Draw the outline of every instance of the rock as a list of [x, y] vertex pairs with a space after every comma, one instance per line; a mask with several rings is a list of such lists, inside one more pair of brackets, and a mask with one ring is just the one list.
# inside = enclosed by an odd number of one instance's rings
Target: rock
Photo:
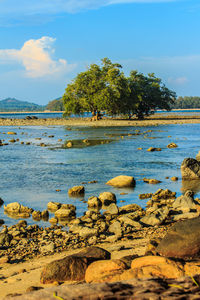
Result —
[[66, 146], [69, 148], [73, 147], [73, 145], [71, 141], [70, 141], [66, 143]]
[[143, 227], [142, 226], [139, 222], [133, 220], [129, 217], [127, 215], [123, 215], [121, 216], [117, 219], [125, 225], [131, 226], [138, 230], [139, 230]]
[[2, 198], [0, 198], [0, 206], [4, 204], [4, 202]]
[[173, 225], [169, 231], [166, 235], [161, 241], [156, 249], [159, 254], [166, 257], [170, 257], [186, 259], [190, 258], [199, 257], [200, 251], [200, 237], [199, 233], [200, 229], [200, 217], [198, 217], [193, 219], [181, 221]]
[[71, 256], [69, 256], [63, 259], [54, 261], [48, 264], [43, 268], [40, 279], [41, 283], [45, 284], [52, 283], [56, 281], [60, 282], [67, 281], [77, 281], [84, 280], [86, 270], [91, 261], [92, 260], [85, 257]]
[[109, 229], [108, 227], [109, 232], [114, 233], [117, 237], [121, 237], [122, 235], [122, 230], [121, 225], [119, 221], [114, 221], [109, 227]]
[[139, 205], [135, 204], [129, 204], [124, 206], [123, 206], [119, 208], [120, 215], [121, 214], [125, 214], [139, 211], [143, 211], [143, 210]]
[[26, 207], [22, 205], [17, 202], [12, 202], [14, 203], [11, 203], [6, 206], [4, 204], [4, 212], [12, 217], [13, 216], [22, 217], [20, 218], [25, 218], [30, 217], [31, 212], [32, 214], [33, 209]]
[[85, 191], [85, 190], [84, 186], [75, 186], [73, 187], [68, 190], [68, 195], [73, 197], [80, 196], [84, 195]]
[[40, 221], [42, 217], [41, 216], [41, 212], [39, 211], [33, 211], [32, 216], [33, 219], [37, 221]]
[[41, 216], [43, 220], [48, 220], [49, 216], [49, 214], [48, 210], [45, 210], [41, 212]]
[[169, 209], [166, 207], [158, 209], [156, 211], [150, 214], [145, 216], [140, 219], [140, 222], [146, 225], [152, 226], [159, 225], [160, 225], [164, 222], [167, 217], [169, 213]]
[[135, 185], [135, 181], [134, 177], [130, 176], [129, 176], [122, 175], [118, 176], [108, 181], [106, 184], [116, 187], [120, 188], [125, 187], [134, 187]]
[[185, 159], [184, 159], [181, 165], [181, 170], [182, 178], [185, 179], [199, 179], [200, 177], [200, 162], [195, 159], [191, 158], [187, 158]]
[[105, 212], [103, 213], [106, 214], [117, 215], [119, 212], [119, 210], [116, 204], [113, 203], [111, 204], [107, 207], [106, 208]]
[[84, 227], [82, 227], [78, 233], [80, 237], [85, 238], [83, 239], [90, 237], [99, 235], [98, 234], [98, 229], [94, 228]]
[[0, 247], [4, 246], [8, 247], [12, 239], [12, 235], [9, 234], [5, 232], [0, 232]]
[[104, 193], [100, 193], [99, 198], [102, 203], [104, 206], [108, 206], [112, 203], [116, 203], [116, 197], [114, 193], [110, 192], [102, 192]]
[[52, 252], [54, 252], [55, 248], [55, 246], [53, 242], [49, 242], [48, 244], [43, 245], [40, 247], [40, 251], [42, 254]]
[[196, 212], [196, 207], [193, 196], [193, 192], [189, 190], [185, 192], [185, 194], [177, 198], [173, 204], [172, 205], [172, 210], [186, 212], [190, 212], [188, 211], [195, 210]]
[[55, 212], [55, 217], [59, 219], [69, 219], [75, 217], [76, 214], [74, 210], [70, 209], [61, 208]]
[[170, 180], [174, 181], [178, 181], [178, 177], [174, 176], [170, 178], [172, 179]]
[[104, 249], [99, 247], [94, 247], [95, 246], [91, 247], [88, 247], [80, 251], [78, 254], [79, 257], [83, 257], [92, 258], [96, 261], [97, 260], [106, 260], [110, 259], [111, 255], [110, 252]]
[[175, 215], [172, 216], [172, 221], [177, 221], [187, 219], [191, 219], [195, 218], [199, 216], [199, 212], [184, 212], [186, 213], [182, 213]]
[[16, 135], [18, 133], [14, 132], [7, 132], [8, 135]]
[[149, 184], [157, 184], [162, 182], [156, 179], [151, 179], [143, 178], [143, 181]]
[[151, 193], [146, 193], [144, 194], [139, 194], [139, 199], [146, 199], [151, 198], [153, 194]]
[[91, 264], [89, 266], [86, 271], [85, 276], [85, 280], [87, 283], [102, 282], [107, 282], [112, 281], [112, 278], [114, 275], [121, 274], [127, 267], [125, 263], [118, 259], [114, 260], [102, 260], [94, 262]]
[[153, 278], [157, 277], [164, 278], [178, 278], [184, 275], [184, 272], [182, 264], [178, 263], [166, 258], [158, 256], [143, 256], [145, 257], [140, 257], [133, 260], [131, 265], [131, 269], [135, 272], [133, 274], [135, 278]]
[[178, 147], [177, 144], [176, 144], [172, 142], [173, 143], [168, 144], [167, 147], [168, 148], [177, 148]]
[[102, 204], [102, 203], [98, 197], [93, 196], [89, 198], [88, 201], [88, 208], [101, 208]]
[[198, 275], [200, 275], [200, 261], [198, 260], [199, 261], [186, 262], [184, 266], [184, 270], [186, 275], [189, 276], [195, 277], [193, 276]]
[[49, 219], [49, 222], [52, 224], [57, 224], [58, 223], [58, 219], [53, 217]]
[[161, 151], [161, 148], [160, 148], [151, 147], [147, 149], [148, 152]]
[[60, 209], [61, 205], [61, 203], [55, 202], [49, 202], [47, 205], [47, 209], [52, 212], [54, 212], [59, 209]]
[[173, 192], [167, 189], [166, 190], [160, 189], [158, 189], [152, 196], [152, 200], [170, 199], [175, 199], [176, 195], [176, 192]]
[[75, 281], [84, 280], [85, 274], [86, 268], [87, 270], [88, 265], [95, 261], [105, 259], [110, 259], [110, 253], [107, 251], [99, 247], [89, 247], [72, 256], [68, 256], [60, 260], [54, 261], [46, 265], [43, 270], [41, 274], [41, 283], [52, 283], [55, 281]]

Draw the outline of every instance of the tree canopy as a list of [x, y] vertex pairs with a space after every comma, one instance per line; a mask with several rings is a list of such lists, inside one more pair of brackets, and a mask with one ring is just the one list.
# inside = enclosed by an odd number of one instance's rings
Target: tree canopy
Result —
[[58, 99], [53, 100], [48, 103], [46, 107], [47, 110], [54, 111], [64, 111], [64, 106], [62, 98], [58, 98]]
[[101, 65], [93, 64], [84, 72], [79, 73], [75, 79], [68, 85], [63, 96], [63, 101], [66, 115], [75, 114], [82, 114], [85, 112], [92, 112], [94, 116], [100, 111], [104, 111], [110, 115], [127, 115], [130, 117], [134, 115], [141, 119], [146, 115], [153, 113], [158, 108], [169, 110], [176, 96], [174, 92], [165, 87], [162, 83], [161, 79], [157, 78], [152, 74], [145, 75], [136, 71], [131, 71], [130, 76], [126, 77], [122, 71], [122, 66], [116, 63], [112, 63], [108, 58], [104, 58]]

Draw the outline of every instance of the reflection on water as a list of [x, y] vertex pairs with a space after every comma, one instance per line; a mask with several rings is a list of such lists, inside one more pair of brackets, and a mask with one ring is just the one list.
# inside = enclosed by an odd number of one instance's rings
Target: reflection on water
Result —
[[[37, 127], [13, 127], [12, 131], [16, 132], [15, 139], [20, 139], [14, 143], [9, 142], [10, 136], [6, 133], [12, 130], [8, 127], [0, 127], [0, 139], [9, 145], [0, 147], [0, 163], [1, 167], [0, 184], [0, 196], [6, 204], [13, 202], [18, 202], [35, 210], [44, 211], [47, 207], [48, 202], [58, 202], [64, 204], [74, 204], [77, 208], [77, 217], [81, 216], [87, 209], [87, 199], [92, 196], [97, 196], [102, 192], [109, 191], [116, 194], [118, 206], [135, 203], [145, 207], [146, 200], [139, 200], [139, 194], [154, 193], [160, 188], [165, 189], [167, 188], [181, 196], [181, 189], [188, 189], [181, 182], [180, 166], [185, 157], [195, 157], [200, 148], [199, 132], [200, 124], [187, 124], [185, 125], [171, 125], [140, 127], [109, 127], [89, 128], [85, 127], [67, 128], [63, 126]], [[107, 180], [119, 175], [133, 176], [136, 181], [135, 189], [119, 189], [106, 185]], [[84, 199], [76, 199], [68, 197], [68, 189], [76, 185], [81, 185], [84, 181], [85, 193]], [[4, 214], [3, 207], [0, 207], [0, 218], [5, 220], [6, 225], [16, 224], [15, 220]], [[145, 178], [154, 178], [163, 182], [158, 186], [145, 184], [142, 179]], [[67, 140], [76, 146], [66, 149], [62, 148], [63, 142]], [[200, 192], [199, 183], [192, 182], [195, 187], [188, 187], [198, 193]], [[162, 148], [161, 152], [147, 152], [148, 147]], [[179, 146], [173, 149], [168, 149], [167, 144], [174, 142]], [[180, 179], [174, 183], [170, 178], [174, 175]], [[40, 221], [40, 225], [49, 226], [49, 222]], [[144, 139], [145, 134], [156, 139]], [[38, 143], [45, 143], [47, 147], [40, 147]], [[30, 218], [27, 223], [32, 224], [36, 222]], [[49, 218], [54, 217], [54, 213], [50, 212]], [[88, 183], [95, 182], [95, 184]]]

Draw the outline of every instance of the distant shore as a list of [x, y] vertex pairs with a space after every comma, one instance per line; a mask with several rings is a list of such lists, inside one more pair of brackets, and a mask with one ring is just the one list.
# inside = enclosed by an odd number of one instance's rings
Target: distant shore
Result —
[[93, 121], [89, 118], [70, 118], [66, 119], [62, 118], [50, 118], [42, 119], [44, 118], [32, 119], [18, 119], [0, 118], [0, 126], [81, 126], [102, 127], [106, 127], [117, 126], [121, 127], [136, 126], [153, 126], [173, 124], [191, 124], [200, 123], [200, 115], [184, 115], [180, 116], [180, 115], [173, 114], [166, 116], [162, 114], [157, 114], [144, 119], [145, 120], [130, 119], [132, 120], [124, 119], [104, 118], [98, 121]]

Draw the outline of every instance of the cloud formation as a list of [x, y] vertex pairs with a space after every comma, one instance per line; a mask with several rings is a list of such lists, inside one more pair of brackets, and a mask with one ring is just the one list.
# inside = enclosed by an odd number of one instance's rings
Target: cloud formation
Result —
[[66, 12], [69, 13], [73, 13], [78, 12], [82, 10], [94, 9], [102, 7], [116, 4], [137, 3], [160, 3], [169, 2], [182, 1], [180, 0], [42, 0], [44, 1], [36, 0], [32, 1], [22, 0], [0, 0], [0, 16], [5, 18], [5, 15], [13, 15], [18, 16], [23, 14], [27, 15], [42, 14], [54, 14]]
[[68, 64], [66, 60], [62, 59], [55, 60], [51, 57], [55, 50], [52, 45], [55, 41], [55, 39], [51, 37], [45, 36], [41, 38], [36, 40], [33, 39], [26, 41], [20, 50], [14, 49], [6, 49], [0, 50], [0, 64], [21, 64], [25, 69], [25, 76], [35, 78], [72, 71], [76, 66], [72, 64]]

